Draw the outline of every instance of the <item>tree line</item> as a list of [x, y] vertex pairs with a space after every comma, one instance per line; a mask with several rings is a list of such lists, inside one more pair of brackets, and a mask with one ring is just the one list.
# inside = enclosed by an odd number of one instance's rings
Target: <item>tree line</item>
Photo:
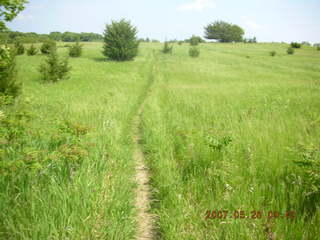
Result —
[[70, 32], [57, 32], [59, 31], [48, 33], [50, 34], [38, 34], [34, 32], [22, 33], [24, 32], [14, 31], [10, 31], [6, 29], [5, 30], [0, 32], [0, 42], [7, 43], [13, 43], [17, 41], [21, 42], [22, 43], [29, 43], [44, 42], [50, 40], [65, 42], [78, 42], [76, 41], [85, 42], [91, 42], [102, 41], [104, 37], [100, 34], [94, 33], [88, 33], [84, 32], [80, 33]]

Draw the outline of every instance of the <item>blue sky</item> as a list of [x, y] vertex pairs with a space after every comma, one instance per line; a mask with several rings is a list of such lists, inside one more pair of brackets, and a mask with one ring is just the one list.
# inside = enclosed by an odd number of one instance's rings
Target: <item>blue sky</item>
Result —
[[283, 41], [287, 42], [298, 41], [320, 42], [320, 0], [29, 0], [25, 10], [12, 22], [7, 25], [12, 30], [27, 32], [48, 33], [52, 31], [58, 31], [91, 32], [102, 33], [106, 23], [123, 18], [130, 20], [138, 29], [140, 37], [147, 37], [161, 40], [168, 39], [184, 39], [189, 37], [193, 34], [203, 36], [203, 27], [207, 24], [216, 20], [222, 20], [237, 24], [245, 30], [247, 37], [257, 36], [258, 41]]

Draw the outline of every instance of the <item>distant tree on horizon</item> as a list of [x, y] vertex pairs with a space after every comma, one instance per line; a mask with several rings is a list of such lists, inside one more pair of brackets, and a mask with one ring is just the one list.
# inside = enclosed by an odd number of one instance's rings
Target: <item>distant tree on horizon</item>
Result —
[[205, 26], [205, 38], [209, 39], [213, 39], [218, 41], [221, 42], [239, 42], [243, 41], [244, 30], [240, 27], [237, 25], [229, 23], [222, 21], [216, 21], [212, 23]]

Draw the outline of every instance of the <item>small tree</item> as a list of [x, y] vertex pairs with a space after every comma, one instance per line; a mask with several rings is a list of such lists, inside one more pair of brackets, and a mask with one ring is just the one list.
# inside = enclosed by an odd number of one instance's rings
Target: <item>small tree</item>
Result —
[[169, 54], [170, 53], [171, 54], [172, 53], [173, 45], [172, 43], [170, 46], [169, 42], [165, 41], [164, 46], [162, 50], [163, 53], [165, 54]]
[[15, 63], [15, 52], [11, 51], [9, 47], [3, 45], [1, 46], [0, 47], [0, 95], [6, 95], [14, 97], [18, 96], [20, 92], [21, 86], [21, 85], [18, 81], [16, 76]]
[[289, 47], [287, 50], [287, 52], [289, 55], [293, 55], [295, 51], [294, 52], [294, 48]]
[[107, 57], [113, 60], [121, 61], [130, 60], [137, 56], [138, 50], [139, 42], [137, 38], [137, 31], [136, 27], [132, 26], [130, 22], [123, 19], [118, 22], [114, 21], [108, 25], [107, 23], [104, 35], [104, 43], [103, 54]]
[[69, 49], [69, 56], [72, 57], [80, 57], [82, 53], [82, 45], [77, 41], [75, 44], [70, 46]]
[[42, 78], [44, 82], [56, 82], [63, 79], [67, 78], [67, 76], [71, 68], [69, 67], [67, 58], [60, 60], [56, 50], [52, 51], [51, 50], [46, 60], [46, 62], [41, 65], [39, 70], [42, 75]]
[[40, 49], [41, 51], [41, 53], [45, 54], [49, 54], [50, 52], [55, 50], [56, 48], [56, 43], [53, 41], [47, 41], [43, 43]]
[[16, 41], [14, 45], [15, 46], [16, 54], [19, 55], [23, 55], [25, 52], [25, 48], [23, 44], [19, 41]]
[[38, 53], [38, 49], [32, 44], [27, 50], [27, 55], [29, 56], [33, 56], [37, 54]]
[[195, 58], [199, 56], [200, 54], [200, 52], [198, 48], [196, 47], [190, 47], [189, 52], [189, 56]]

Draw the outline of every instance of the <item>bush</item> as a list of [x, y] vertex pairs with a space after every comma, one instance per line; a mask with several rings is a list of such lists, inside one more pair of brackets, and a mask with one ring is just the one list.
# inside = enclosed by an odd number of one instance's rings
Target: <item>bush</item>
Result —
[[178, 41], [178, 45], [182, 45], [183, 43], [183, 41]]
[[23, 55], [25, 52], [25, 48], [23, 44], [19, 41], [16, 41], [14, 45], [15, 46], [16, 54], [19, 55]]
[[190, 39], [190, 44], [191, 46], [195, 46], [199, 44], [201, 39], [201, 37], [199, 40], [199, 37], [193, 35]]
[[298, 48], [296, 49], [301, 48], [302, 45], [301, 44], [296, 42], [293, 42], [290, 44], [291, 48]]
[[27, 55], [29, 56], [33, 56], [37, 54], [38, 53], [38, 49], [32, 44], [27, 50]]
[[78, 42], [74, 43], [76, 44], [70, 46], [69, 49], [69, 56], [72, 57], [80, 57], [82, 53], [82, 45], [78, 43], [80, 42]]
[[162, 50], [163, 53], [166, 54], [170, 53], [171, 54], [172, 53], [173, 45], [172, 43], [170, 46], [169, 42], [165, 41], [164, 46]]
[[48, 42], [44, 42], [41, 47], [41, 49], [40, 47], [41, 53], [45, 54], [49, 54], [53, 49], [53, 52], [56, 48], [56, 43], [53, 41], [46, 41]]
[[295, 51], [294, 50], [294, 49], [290, 47], [287, 49], [287, 53], [290, 55], [293, 55]]
[[270, 54], [270, 56], [274, 57], [276, 55], [276, 51], [271, 51]]
[[20, 93], [21, 85], [18, 81], [17, 79], [15, 67], [15, 53], [8, 47], [4, 46], [0, 46], [0, 95], [4, 95], [13, 97], [17, 97]]
[[71, 68], [70, 68], [68, 64], [68, 60], [66, 57], [64, 60], [60, 60], [56, 50], [52, 50], [54, 51], [51, 51], [47, 58], [45, 63], [41, 65], [39, 70], [42, 75], [42, 78], [44, 82], [56, 82], [63, 79], [67, 78], [69, 72]]
[[320, 46], [317, 46], [317, 51], [320, 51]]
[[189, 55], [190, 57], [194, 57], [194, 58], [199, 56], [200, 52], [198, 48], [196, 47], [191, 47], [189, 50]]
[[118, 22], [114, 21], [109, 25], [107, 23], [104, 35], [104, 47], [103, 54], [110, 59], [119, 61], [132, 60], [138, 54], [138, 50], [139, 42], [137, 38], [137, 31], [136, 27], [132, 26], [130, 22], [123, 19]]

